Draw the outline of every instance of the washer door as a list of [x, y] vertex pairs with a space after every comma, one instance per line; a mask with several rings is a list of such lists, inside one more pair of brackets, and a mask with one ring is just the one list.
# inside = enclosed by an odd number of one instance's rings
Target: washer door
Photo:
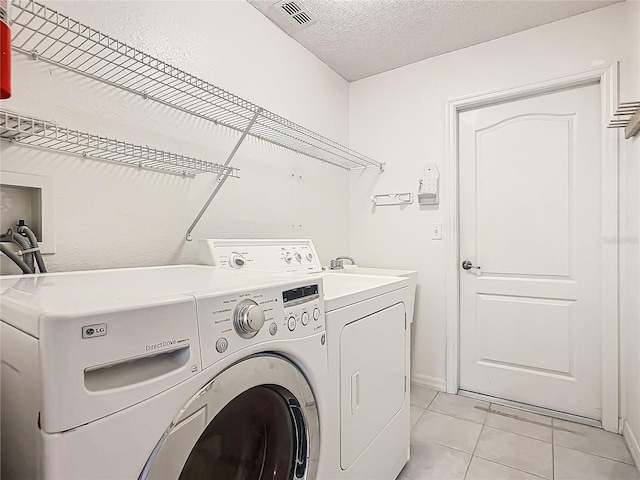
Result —
[[193, 396], [176, 417], [154, 450], [140, 476], [140, 480], [272, 480], [315, 479], [319, 449], [319, 427], [317, 407], [311, 388], [302, 373], [288, 360], [270, 353], [250, 357], [226, 369]]

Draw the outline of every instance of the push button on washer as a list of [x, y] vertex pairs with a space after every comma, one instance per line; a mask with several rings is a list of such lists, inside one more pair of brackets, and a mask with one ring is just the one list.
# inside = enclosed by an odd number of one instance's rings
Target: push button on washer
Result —
[[314, 307], [313, 316], [314, 320], [318, 320], [320, 316], [320, 310], [316, 307], [315, 309]]
[[217, 340], [215, 345], [216, 349], [219, 353], [223, 353], [227, 350], [228, 346], [228, 342], [226, 338], [222, 337]]
[[307, 312], [303, 312], [301, 318], [301, 322], [303, 326], [306, 326], [308, 324], [309, 320], [309, 315]]
[[276, 334], [277, 332], [277, 324], [275, 323], [271, 323], [269, 327], [269, 332], [272, 336]]
[[293, 332], [296, 327], [296, 321], [295, 317], [292, 316], [288, 318], [288, 322], [287, 325], [289, 330]]

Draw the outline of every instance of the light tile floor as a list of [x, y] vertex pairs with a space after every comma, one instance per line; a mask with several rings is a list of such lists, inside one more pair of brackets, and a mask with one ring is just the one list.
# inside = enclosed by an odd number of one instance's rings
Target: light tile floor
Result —
[[640, 477], [622, 437], [600, 429], [555, 419], [461, 396], [451, 395], [412, 385], [411, 400], [411, 458], [397, 480], [501, 480], [506, 479], [553, 480], [604, 479], [640, 480]]

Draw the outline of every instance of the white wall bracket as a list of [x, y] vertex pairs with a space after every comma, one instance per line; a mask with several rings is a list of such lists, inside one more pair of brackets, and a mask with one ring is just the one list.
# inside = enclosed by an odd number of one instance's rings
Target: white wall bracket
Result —
[[398, 205], [409, 204], [413, 203], [413, 195], [410, 191], [406, 193], [399, 193], [379, 194], [372, 196], [372, 201], [375, 206]]
[[[640, 101], [634, 102], [624, 102], [620, 103], [612, 118], [607, 128], [625, 128], [625, 139], [629, 139], [640, 132]], [[621, 117], [630, 116], [627, 118], [621, 118]]]

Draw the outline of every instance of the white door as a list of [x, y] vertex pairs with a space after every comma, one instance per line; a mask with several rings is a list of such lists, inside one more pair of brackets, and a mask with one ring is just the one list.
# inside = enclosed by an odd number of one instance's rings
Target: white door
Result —
[[460, 269], [460, 389], [596, 419], [601, 419], [601, 259], [602, 245], [601, 222], [601, 148], [600, 89], [597, 83], [465, 111], [459, 114], [460, 261], [467, 260], [479, 268]]

